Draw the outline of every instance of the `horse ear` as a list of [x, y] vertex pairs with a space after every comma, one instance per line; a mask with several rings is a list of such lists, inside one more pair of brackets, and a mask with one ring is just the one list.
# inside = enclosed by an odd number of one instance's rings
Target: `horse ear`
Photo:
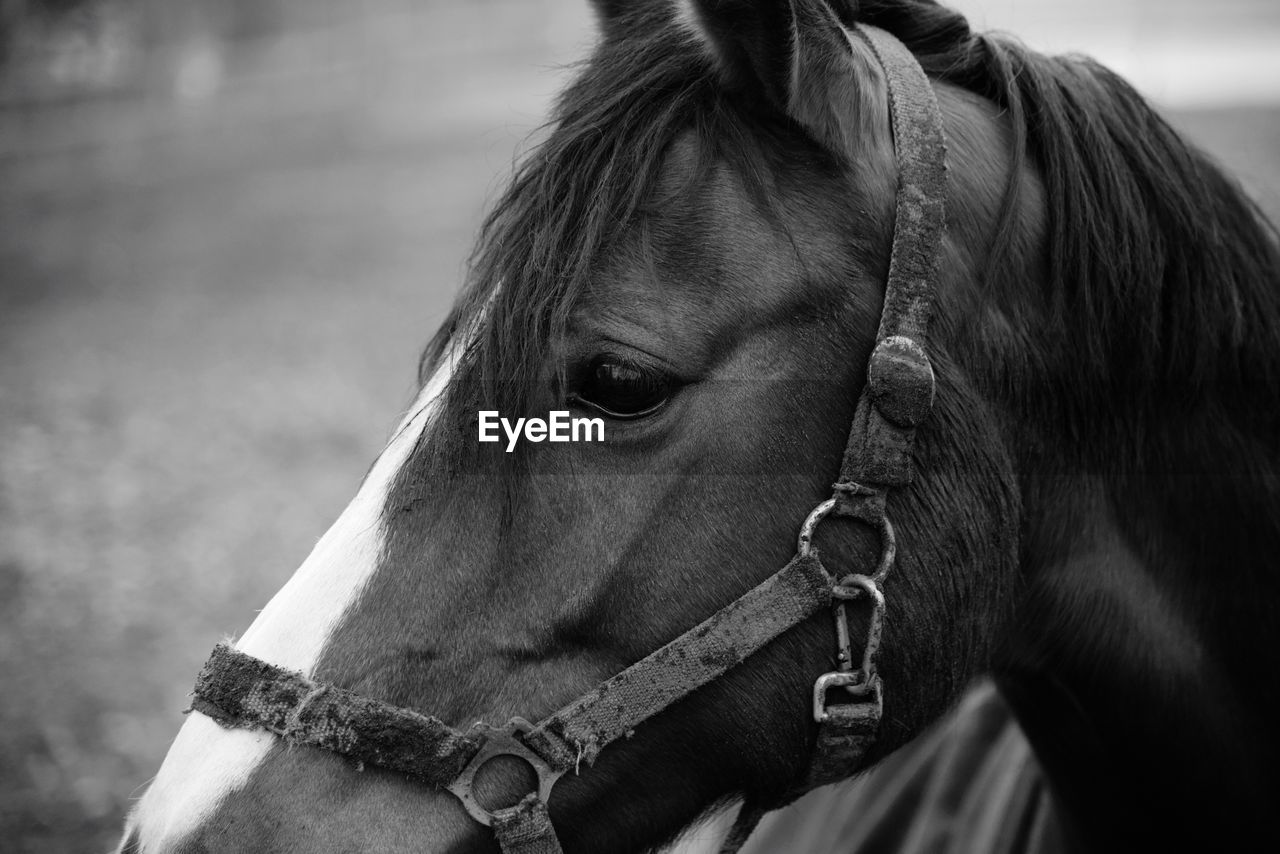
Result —
[[[801, 124], [819, 141], [837, 153], [852, 154], [884, 115], [882, 72], [862, 40], [849, 38], [835, 9], [825, 0], [676, 0], [683, 19], [695, 29], [709, 49], [728, 86], [759, 93], [769, 105]], [[839, 3], [841, 13], [846, 12], [845, 4]]]

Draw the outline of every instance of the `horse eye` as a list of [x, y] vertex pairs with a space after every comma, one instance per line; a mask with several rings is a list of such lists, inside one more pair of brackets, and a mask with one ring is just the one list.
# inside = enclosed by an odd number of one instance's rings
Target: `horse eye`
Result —
[[615, 356], [601, 355], [593, 360], [577, 391], [570, 395], [570, 399], [595, 409], [612, 418], [625, 419], [639, 418], [650, 414], [662, 406], [670, 396], [673, 386], [672, 378], [662, 371]]

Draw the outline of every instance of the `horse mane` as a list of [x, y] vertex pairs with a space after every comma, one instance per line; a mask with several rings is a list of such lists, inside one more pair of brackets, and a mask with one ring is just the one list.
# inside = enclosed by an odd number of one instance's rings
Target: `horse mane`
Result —
[[[882, 27], [906, 43], [930, 76], [979, 94], [1007, 112], [1012, 130], [1010, 178], [987, 270], [996, 290], [1028, 286], [1012, 279], [1021, 165], [1034, 163], [1044, 180], [1047, 230], [1046, 283], [1035, 328], [1048, 357], [1033, 367], [1042, 383], [1079, 392], [1075, 413], [1177, 400], [1189, 404], [1224, 386], [1241, 397], [1273, 393], [1280, 379], [1280, 289], [1276, 285], [1280, 262], [1276, 231], [1236, 183], [1185, 141], [1123, 80], [1088, 58], [1044, 56], [1009, 38], [973, 33], [963, 15], [927, 0], [836, 0], [841, 18]], [[547, 347], [563, 329], [575, 300], [585, 291], [597, 260], [645, 210], [669, 146], [682, 133], [691, 129], [703, 164], [726, 158], [765, 205], [768, 174], [786, 159], [776, 144], [782, 130], [723, 92], [701, 50], [660, 4], [650, 4], [604, 40], [554, 108], [547, 136], [522, 163], [482, 227], [464, 294], [422, 359], [424, 370], [437, 360], [449, 335], [464, 318], [487, 312], [468, 359], [481, 376], [485, 405], [519, 411], [529, 407], [540, 386]]]
[[718, 86], [712, 66], [690, 32], [651, 10], [632, 17], [627, 37], [603, 39], [571, 85], [561, 93], [543, 130], [545, 137], [518, 166], [511, 181], [483, 222], [462, 295], [423, 356], [420, 373], [425, 379], [456, 328], [468, 328], [469, 319], [484, 314], [463, 363], [479, 377], [478, 394], [486, 407], [527, 414], [546, 396], [545, 353], [564, 330], [571, 310], [588, 286], [600, 260], [645, 213], [661, 209], [661, 200], [653, 197], [671, 145], [685, 133], [694, 141], [695, 165], [687, 184], [696, 185], [716, 162], [725, 161], [741, 178], [754, 204], [770, 214], [769, 176], [786, 166], [775, 138], [789, 132]]
[[[1057, 394], [1076, 389], [1075, 412], [1113, 411], [1120, 402], [1140, 418], [1175, 400], [1184, 407], [1205, 400], [1216, 387], [1245, 400], [1274, 396], [1280, 377], [1280, 253], [1275, 229], [1235, 181], [1186, 141], [1125, 81], [1087, 57], [1045, 57], [1009, 37], [972, 33], [964, 16], [929, 0], [864, 0], [842, 4], [843, 17], [881, 27], [905, 42], [930, 76], [979, 94], [1007, 112], [1012, 130], [1012, 168], [988, 278], [996, 288], [1027, 287], [1024, 281], [1002, 281], [1001, 264], [1013, 255], [1019, 170], [1026, 161], [1035, 164], [1044, 182], [1047, 230], [1046, 291], [1038, 302], [1047, 313], [1033, 327], [1051, 359], [1034, 367]], [[1272, 410], [1262, 413], [1271, 421], [1261, 426], [1274, 434], [1280, 426]]]

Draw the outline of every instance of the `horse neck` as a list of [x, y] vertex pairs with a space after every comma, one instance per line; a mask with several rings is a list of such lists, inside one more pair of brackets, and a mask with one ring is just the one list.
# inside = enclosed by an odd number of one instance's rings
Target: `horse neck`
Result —
[[[1280, 551], [1280, 464], [1274, 443], [1241, 417], [1225, 390], [1187, 411], [1157, 413], [1145, 423], [1125, 425], [1123, 446], [1073, 453], [1069, 443], [1031, 442], [1022, 455], [1024, 518], [1022, 565], [1026, 585], [1017, 621], [997, 661], [997, 675], [1070, 814], [1096, 845], [1100, 839], [1151, 842], [1153, 833], [1176, 843], [1263, 824], [1277, 797], [1273, 769], [1280, 756], [1268, 723], [1280, 715], [1278, 682], [1273, 675], [1280, 656], [1280, 630], [1272, 616], [1280, 582], [1272, 560]], [[1094, 434], [1082, 444], [1100, 444], [1105, 434]]]
[[[1149, 841], [1166, 831], [1174, 848], [1210, 833], [1221, 835], [1250, 825], [1223, 817], [1250, 813], [1255, 827], [1280, 798], [1273, 772], [1280, 749], [1267, 723], [1280, 717], [1280, 626], [1273, 616], [1280, 583], [1275, 561], [1280, 552], [1280, 421], [1275, 401], [1280, 375], [1280, 292], [1274, 286], [1280, 266], [1273, 236], [1255, 221], [1253, 210], [1207, 165], [1187, 179], [1209, 182], [1213, 203], [1198, 211], [1147, 218], [1151, 229], [1182, 223], [1182, 242], [1164, 234], [1151, 245], [1181, 246], [1166, 272], [1180, 286], [1157, 289], [1159, 302], [1100, 289], [1095, 301], [1112, 309], [1105, 317], [1055, 313], [1050, 307], [1050, 193], [1036, 164], [1024, 161], [1014, 182], [1020, 188], [1005, 253], [984, 258], [973, 247], [994, 246], [991, 231], [1008, 167], [990, 152], [1009, 150], [1012, 133], [1007, 115], [985, 112], [967, 96], [945, 88], [939, 91], [949, 131], [955, 210], [948, 213], [952, 236], [936, 324], [939, 338], [1006, 422], [1004, 434], [1020, 474], [1023, 511], [1020, 552], [1022, 587], [1013, 620], [999, 641], [993, 669], [1061, 798], [1097, 848], [1105, 838]], [[1151, 335], [1125, 337], [1125, 331], [1165, 330], [1161, 352], [1150, 348]], [[1082, 356], [1097, 352], [1113, 354], [1101, 365]], [[1195, 281], [1179, 279], [1186, 264], [1194, 266]]]

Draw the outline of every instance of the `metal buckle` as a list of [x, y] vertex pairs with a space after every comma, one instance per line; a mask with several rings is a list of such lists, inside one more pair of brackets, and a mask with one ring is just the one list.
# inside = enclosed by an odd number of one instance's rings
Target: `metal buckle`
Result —
[[[879, 703], [882, 688], [873, 662], [881, 641], [885, 601], [880, 586], [892, 568], [896, 555], [896, 534], [881, 506], [873, 518], [859, 515], [851, 517], [868, 524], [874, 524], [879, 532], [881, 551], [874, 575], [852, 574], [843, 577], [831, 589], [837, 641], [837, 670], [821, 675], [813, 685], [813, 716], [818, 723], [824, 723], [828, 718], [826, 695], [831, 688], [842, 687], [855, 698], [866, 698], [869, 694]], [[854, 671], [846, 602], [864, 596], [871, 600], [872, 610], [860, 668]], [[813, 538], [820, 523], [842, 506], [842, 499], [837, 495], [817, 505], [805, 520], [798, 535], [797, 555], [807, 557], [814, 551]], [[852, 483], [845, 485], [849, 493], [873, 496], [873, 492]]]
[[[874, 661], [881, 640], [885, 602], [883, 594], [874, 578], [858, 574], [851, 574], [832, 587], [833, 605], [837, 639], [837, 670], [822, 675], [815, 681], [813, 691], [813, 712], [816, 723], [824, 723], [828, 718], [826, 696], [828, 689], [841, 686], [854, 697], [863, 698], [870, 694], [879, 700], [881, 687]], [[865, 595], [871, 601], [872, 609], [860, 668], [854, 670], [852, 664], [852, 649], [846, 602]]]
[[826, 723], [830, 717], [826, 700], [826, 693], [829, 688], [841, 687], [857, 692], [856, 699], [861, 700], [868, 699], [878, 705], [883, 703], [882, 680], [874, 673], [870, 681], [862, 681], [862, 674], [858, 672], [832, 672], [824, 674], [814, 683], [813, 714], [815, 722], [819, 724]]
[[[502, 756], [511, 756], [522, 760], [532, 768], [537, 778], [537, 796], [544, 804], [548, 802], [554, 785], [566, 771], [553, 769], [544, 759], [524, 744], [516, 735], [530, 732], [535, 728], [526, 719], [516, 717], [500, 728], [493, 728], [486, 724], [477, 724], [471, 731], [483, 739], [480, 749], [454, 781], [445, 787], [460, 800], [467, 811], [476, 821], [485, 826], [491, 826], [496, 817], [496, 811], [489, 810], [475, 798], [472, 787], [476, 775], [490, 760]], [[497, 808], [497, 812], [509, 808], [515, 803]]]

